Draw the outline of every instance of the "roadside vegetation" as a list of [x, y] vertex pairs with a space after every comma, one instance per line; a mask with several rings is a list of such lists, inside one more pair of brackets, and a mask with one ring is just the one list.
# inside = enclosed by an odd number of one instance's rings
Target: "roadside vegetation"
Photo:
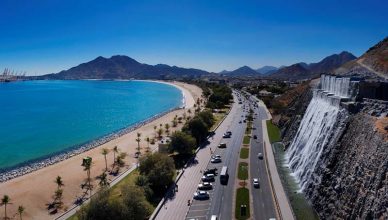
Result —
[[249, 169], [248, 167], [248, 163], [244, 162], [240, 162], [238, 168], [238, 179], [243, 180], [247, 180], [248, 178], [248, 173]]
[[271, 144], [272, 143], [281, 141], [280, 129], [275, 125], [270, 121], [272, 120], [268, 120], [266, 121], [268, 133]]
[[247, 159], [249, 156], [249, 148], [241, 148], [240, 154], [240, 158], [243, 159]]
[[[249, 194], [249, 189], [245, 188], [238, 188], [236, 192], [236, 198], [235, 215], [236, 219], [240, 220], [244, 220], [249, 218], [250, 217]], [[242, 212], [241, 214], [241, 206], [246, 206], [245, 214], [244, 216]]]
[[247, 135], [245, 135], [243, 139], [243, 144], [245, 145], [249, 145], [250, 143], [250, 141], [251, 137]]

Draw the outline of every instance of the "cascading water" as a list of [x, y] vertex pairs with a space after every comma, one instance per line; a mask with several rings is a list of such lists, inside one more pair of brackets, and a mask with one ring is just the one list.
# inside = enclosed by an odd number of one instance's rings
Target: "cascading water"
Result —
[[286, 154], [288, 164], [297, 180], [302, 190], [304, 190], [313, 179], [312, 176], [324, 148], [328, 146], [335, 135], [338, 126], [336, 122], [343, 116], [340, 106], [341, 99], [347, 98], [345, 99], [351, 98], [352, 92], [352, 86], [350, 78], [339, 78], [334, 76], [322, 75], [320, 83], [320, 89], [314, 91], [313, 97], [307, 109], [299, 127], [297, 133], [290, 146]]

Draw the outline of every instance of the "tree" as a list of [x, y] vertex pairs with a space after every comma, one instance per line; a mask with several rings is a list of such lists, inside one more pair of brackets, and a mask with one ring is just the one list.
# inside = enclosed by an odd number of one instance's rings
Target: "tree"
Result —
[[212, 112], [208, 110], [207, 111], [203, 111], [199, 113], [198, 113], [197, 117], [198, 117], [206, 124], [209, 129], [213, 126], [214, 122], [214, 117]]
[[145, 140], [147, 143], [147, 147], [146, 152], [149, 153], [150, 151], [150, 145], [151, 139], [147, 136], [145, 139]]
[[55, 182], [57, 185], [57, 190], [59, 190], [63, 185], [64, 187], [64, 184], [62, 180], [61, 176], [57, 176]]
[[127, 153], [123, 152], [122, 152], [117, 156], [116, 161], [116, 165], [117, 163], [118, 167], [122, 167], [126, 165], [125, 164], [124, 160], [127, 155]]
[[122, 194], [122, 196], [123, 206], [126, 207], [125, 219], [148, 219], [152, 212], [152, 206], [147, 201], [143, 191], [144, 190], [139, 187], [135, 186], [124, 185], [121, 190]]
[[137, 150], [137, 152], [140, 156], [140, 144], [141, 140], [140, 136], [141, 138], [141, 133], [137, 133], [137, 136], [136, 141], [138, 145]]
[[169, 130], [170, 126], [167, 122], [165, 125], [165, 131], [168, 136], [169, 134], [170, 131]]
[[208, 128], [206, 124], [198, 117], [196, 117], [191, 120], [188, 123], [184, 128], [183, 130], [190, 133], [196, 140], [197, 145], [198, 145], [207, 137], [208, 133]]
[[1, 205], [3, 205], [5, 210], [5, 215], [4, 219], [8, 219], [7, 214], [7, 205], [10, 204], [10, 197], [8, 195], [4, 195], [1, 201]]
[[87, 183], [86, 187], [87, 185], [87, 191], [85, 192], [90, 191], [90, 195], [91, 193], [92, 187], [91, 182], [91, 178], [90, 178], [92, 163], [92, 158], [91, 158], [87, 160], [84, 160], [82, 166], [84, 167], [84, 171], [86, 171], [87, 175]]
[[175, 131], [171, 137], [171, 141], [169, 145], [169, 151], [171, 152], [175, 151], [181, 154], [192, 154], [194, 147], [195, 149], [196, 144], [196, 140], [190, 135], [183, 132], [177, 131], [176, 133]]
[[113, 162], [114, 160], [113, 165], [114, 168], [116, 161], [116, 153], [118, 153], [118, 147], [116, 146], [114, 146], [113, 151], [113, 157], [114, 155]]
[[136, 185], [140, 187], [144, 190], [145, 194], [146, 198], [147, 196], [148, 201], [151, 201], [152, 199], [153, 194], [153, 190], [151, 189], [150, 184], [147, 177], [143, 175], [139, 175], [136, 180]]
[[139, 168], [140, 174], [146, 176], [154, 193], [158, 195], [162, 195], [173, 182], [173, 178], [175, 174], [175, 167], [173, 159], [168, 156], [169, 155], [158, 153], [153, 153], [155, 154], [150, 154], [144, 157], [140, 158], [140, 164]]
[[62, 207], [63, 203], [62, 201], [63, 197], [63, 190], [61, 189], [57, 189], [54, 193], [53, 199], [54, 197], [54, 204], [53, 202], [55, 209], [60, 209]]
[[110, 151], [106, 148], [104, 148], [101, 150], [101, 154], [104, 156], [106, 168], [105, 167], [105, 172], [108, 171], [107, 162], [107, 155], [109, 152]]
[[99, 183], [100, 187], [103, 188], [109, 186], [108, 177], [107, 179], [107, 175], [104, 171], [98, 178], [100, 180]]
[[21, 220], [22, 220], [22, 214], [24, 213], [25, 209], [23, 206], [19, 206], [18, 208], [18, 212], [20, 219]]
[[155, 124], [153, 128], [154, 129], [155, 139], [157, 136], [157, 126]]
[[161, 127], [159, 130], [158, 128], [158, 138], [161, 139], [162, 138], [163, 130]]

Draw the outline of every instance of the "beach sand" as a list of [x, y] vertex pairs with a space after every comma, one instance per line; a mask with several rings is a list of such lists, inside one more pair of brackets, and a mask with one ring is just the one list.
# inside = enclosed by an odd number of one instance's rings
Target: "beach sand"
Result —
[[[185, 98], [185, 110], [181, 109], [171, 112], [131, 132], [95, 148], [60, 162], [33, 172], [10, 180], [0, 184], [0, 196], [7, 195], [11, 198], [11, 204], [7, 206], [7, 213], [8, 217], [12, 217], [16, 216], [18, 206], [23, 205], [26, 209], [22, 219], [53, 219], [63, 213], [63, 209], [58, 213], [54, 215], [49, 214], [46, 204], [52, 202], [52, 197], [56, 188], [55, 180], [58, 175], [61, 176], [65, 185], [63, 188], [64, 192], [63, 200], [64, 204], [64, 209], [71, 208], [76, 198], [83, 195], [83, 191], [79, 186], [86, 178], [86, 173], [81, 166], [82, 158], [89, 156], [93, 158], [93, 165], [91, 171], [94, 186], [97, 187], [98, 183], [95, 177], [101, 174], [105, 168], [104, 156], [100, 153], [102, 148], [112, 149], [116, 145], [120, 151], [128, 153], [125, 161], [128, 166], [121, 171], [136, 164], [137, 160], [134, 156], [136, 151], [137, 143], [135, 140], [138, 131], [142, 134], [140, 143], [143, 153], [147, 144], [144, 140], [147, 136], [151, 138], [155, 137], [154, 125], [163, 124], [163, 129], [165, 123], [171, 123], [175, 115], [182, 116], [183, 112], [190, 108], [193, 113], [196, 98], [201, 98], [202, 90], [196, 86], [179, 82], [170, 83], [182, 91]], [[112, 165], [113, 161], [113, 151], [107, 155], [108, 166]], [[4, 217], [4, 210], [2, 206], [0, 209], [0, 217]], [[182, 123], [178, 127], [169, 129], [172, 131], [182, 128]], [[158, 145], [150, 145], [151, 149], [155, 149]], [[114, 176], [109, 175], [110, 181]]]

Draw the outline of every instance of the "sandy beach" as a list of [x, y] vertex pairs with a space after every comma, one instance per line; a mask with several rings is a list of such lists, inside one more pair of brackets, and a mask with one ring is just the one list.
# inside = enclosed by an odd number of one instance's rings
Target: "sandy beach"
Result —
[[[122, 169], [122, 171], [134, 165], [138, 160], [134, 157], [137, 145], [136, 138], [136, 134], [140, 131], [142, 140], [140, 143], [143, 153], [148, 143], [144, 140], [147, 136], [151, 138], [155, 137], [154, 126], [156, 125], [170, 123], [176, 115], [181, 116], [189, 108], [193, 112], [195, 101], [202, 96], [202, 90], [196, 86], [179, 82], [160, 82], [167, 83], [176, 87], [181, 90], [185, 99], [185, 109], [181, 109], [173, 111], [128, 133], [123, 135], [97, 147], [57, 163], [2, 183], [0, 183], [0, 196], [6, 195], [10, 196], [12, 204], [7, 206], [7, 213], [10, 218], [16, 216], [18, 206], [23, 205], [26, 209], [23, 219], [54, 219], [65, 211], [63, 210], [54, 215], [50, 215], [46, 205], [52, 201], [52, 196], [56, 188], [55, 179], [58, 175], [62, 177], [64, 184], [64, 209], [69, 208], [73, 205], [75, 199], [83, 194], [83, 190], [80, 188], [80, 184], [85, 180], [86, 174], [81, 166], [82, 158], [89, 156], [93, 158], [93, 165], [91, 171], [95, 187], [99, 184], [94, 178], [102, 173], [105, 168], [104, 156], [100, 153], [102, 148], [112, 149], [114, 146], [118, 146], [119, 150], [128, 154], [125, 161], [128, 166]], [[112, 152], [107, 155], [108, 166], [113, 163], [113, 154]], [[4, 209], [0, 208], [0, 217], [4, 217]], [[169, 129], [172, 131], [182, 128], [182, 123], [178, 127]], [[157, 145], [150, 145], [151, 149], [155, 149]], [[115, 177], [109, 175], [109, 180]]]

